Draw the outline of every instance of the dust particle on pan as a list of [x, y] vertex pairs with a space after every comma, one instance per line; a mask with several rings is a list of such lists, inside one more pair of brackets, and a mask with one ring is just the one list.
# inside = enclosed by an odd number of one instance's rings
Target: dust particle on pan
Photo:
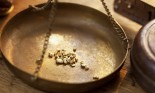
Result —
[[73, 67], [77, 66], [74, 64], [69, 65], [72, 67]]
[[84, 69], [85, 69], [86, 65], [87, 64], [81, 64], [81, 68]]
[[76, 49], [74, 47], [73, 52], [76, 52]]
[[84, 64], [83, 60], [81, 63], [80, 61], [81, 68], [85, 70], [86, 71], [90, 70], [89, 69], [89, 67], [85, 64]]
[[99, 77], [95, 76], [92, 78], [95, 80], [99, 80]]
[[83, 64], [85, 62], [81, 61], [80, 64]]
[[61, 58], [57, 58], [56, 61], [57, 64], [63, 64], [63, 60]]
[[85, 71], [88, 71], [89, 69], [89, 67], [87, 65], [85, 68]]
[[53, 57], [53, 54], [49, 53], [48, 57], [51, 58]]

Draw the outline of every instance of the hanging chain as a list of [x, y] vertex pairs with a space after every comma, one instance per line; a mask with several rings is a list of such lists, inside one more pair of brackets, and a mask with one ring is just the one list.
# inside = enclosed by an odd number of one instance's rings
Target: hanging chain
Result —
[[113, 28], [122, 40], [126, 43], [128, 43], [128, 39], [127, 38], [121, 30], [121, 29], [115, 21], [111, 13], [106, 4], [104, 0], [99, 0], [101, 1], [104, 8], [106, 12], [113, 27]]
[[[37, 61], [36, 59], [37, 68], [36, 66], [32, 79], [31, 77], [32, 81], [33, 81], [37, 80], [40, 70], [42, 66], [45, 54], [48, 46], [49, 40], [50, 37], [52, 32], [53, 26], [55, 19], [54, 21], [56, 14], [57, 4], [58, 0], [54, 0], [54, 3], [52, 4], [49, 16], [49, 21], [48, 32], [46, 33], [44, 42], [43, 47], [42, 53], [39, 59]], [[37, 8], [37, 9], [41, 10], [38, 8]], [[51, 1], [53, 0], [48, 0]], [[50, 3], [52, 2], [47, 2]]]
[[[54, 0], [54, 2], [51, 8], [49, 16], [49, 23], [50, 21], [48, 29], [49, 31], [46, 33], [44, 42], [43, 47], [42, 53], [39, 60], [36, 60], [37, 67], [36, 68], [33, 75], [32, 80], [33, 81], [37, 80], [39, 73], [40, 70], [42, 65], [43, 61], [48, 45], [50, 36], [51, 36], [51, 34], [53, 27], [55, 17], [56, 13], [57, 5], [58, 0]], [[106, 4], [104, 0], [101, 0], [103, 6], [106, 12], [113, 27], [116, 32], [117, 32], [121, 39], [127, 43], [128, 43], [128, 40], [124, 34], [120, 29], [121, 29], [115, 21], [112, 15], [111, 14], [111, 13]], [[49, 2], [50, 4], [52, 0], [48, 0], [47, 4], [44, 4], [46, 5], [40, 8], [30, 6], [33, 8], [37, 11], [44, 10], [49, 4]]]

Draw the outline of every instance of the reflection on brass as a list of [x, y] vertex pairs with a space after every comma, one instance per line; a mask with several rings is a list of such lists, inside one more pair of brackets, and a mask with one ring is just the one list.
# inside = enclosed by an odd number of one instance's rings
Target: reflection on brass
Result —
[[[111, 79], [115, 76], [122, 66], [127, 55], [128, 43], [123, 40], [113, 28], [111, 23], [106, 15], [94, 9], [84, 6], [75, 4], [65, 3], [59, 3], [58, 6], [56, 20], [53, 26], [52, 33], [50, 37], [47, 51], [45, 55], [44, 62], [42, 65], [38, 79], [36, 82], [32, 82], [30, 76], [31, 78], [36, 67], [36, 63], [35, 62], [37, 58], [39, 58], [41, 53], [45, 35], [48, 30], [48, 17], [50, 9], [46, 9], [42, 11], [37, 12], [32, 12], [31, 9], [27, 9], [19, 13], [14, 17], [10, 20], [3, 30], [1, 38], [1, 50], [3, 54], [7, 61], [8, 66], [14, 73], [16, 75], [30, 85], [39, 89], [44, 90], [50, 92], [68, 93], [83, 92], [101, 85], [105, 83]], [[83, 71], [78, 63], [74, 69], [68, 66], [57, 66], [55, 63], [55, 59], [48, 57], [49, 53], [53, 53], [57, 50], [62, 49], [66, 50], [68, 52], [73, 52], [73, 48], [76, 48], [76, 57], [78, 58], [79, 62], [82, 61], [90, 68], [92, 68], [87, 71]], [[119, 34], [126, 38], [124, 31], [119, 26]], [[94, 75], [100, 78], [97, 81], [93, 79]]]

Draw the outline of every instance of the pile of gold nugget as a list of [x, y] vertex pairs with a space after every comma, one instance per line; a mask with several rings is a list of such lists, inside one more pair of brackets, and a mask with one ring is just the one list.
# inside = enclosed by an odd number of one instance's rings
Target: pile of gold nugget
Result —
[[[73, 49], [73, 53], [66, 53], [66, 51], [64, 50], [57, 50], [54, 54], [50, 53], [49, 53], [48, 57], [50, 58], [54, 58], [57, 65], [68, 65], [72, 67], [75, 67], [77, 62], [78, 62], [78, 59], [76, 57], [76, 53], [75, 55], [76, 49]], [[89, 68], [86, 64], [85, 65], [83, 61], [80, 62], [81, 69], [84, 69], [85, 71], [89, 70]]]

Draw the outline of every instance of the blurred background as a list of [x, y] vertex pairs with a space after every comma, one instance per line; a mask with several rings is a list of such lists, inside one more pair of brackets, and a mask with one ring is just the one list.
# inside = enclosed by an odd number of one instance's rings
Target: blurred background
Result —
[[13, 5], [13, 0], [0, 0], [0, 16], [2, 16], [6, 15], [12, 11], [14, 6]]

